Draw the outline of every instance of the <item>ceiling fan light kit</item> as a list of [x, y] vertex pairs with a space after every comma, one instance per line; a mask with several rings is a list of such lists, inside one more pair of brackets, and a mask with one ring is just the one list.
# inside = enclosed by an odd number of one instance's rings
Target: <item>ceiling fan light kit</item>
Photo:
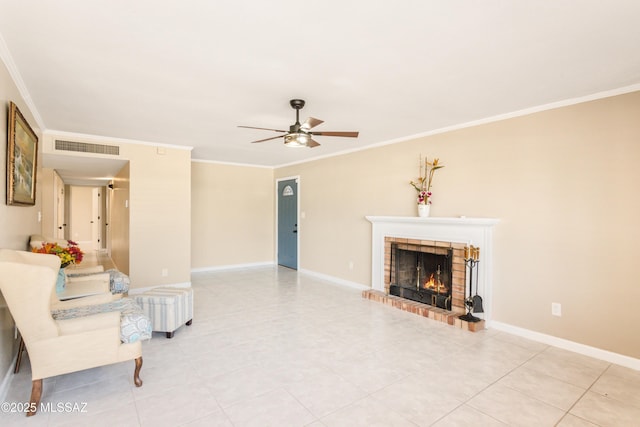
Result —
[[283, 130], [248, 126], [237, 126], [243, 128], [266, 130], [285, 133], [284, 135], [253, 141], [253, 143], [258, 143], [283, 137], [285, 146], [290, 147], [307, 147], [312, 148], [320, 145], [318, 142], [313, 140], [313, 135], [348, 137], [358, 137], [359, 132], [338, 132], [334, 131], [314, 132], [309, 130], [322, 123], [322, 120], [311, 117], [307, 118], [303, 124], [299, 123], [299, 110], [304, 107], [306, 101], [299, 99], [291, 99], [290, 106], [296, 110], [296, 122], [290, 126], [288, 132]]
[[284, 144], [289, 147], [303, 147], [307, 146], [311, 139], [308, 134], [302, 133], [289, 133], [284, 136]]

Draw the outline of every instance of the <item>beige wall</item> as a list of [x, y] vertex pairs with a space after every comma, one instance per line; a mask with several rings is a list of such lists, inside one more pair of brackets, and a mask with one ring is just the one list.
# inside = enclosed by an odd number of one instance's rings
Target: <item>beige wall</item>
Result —
[[55, 197], [54, 184], [56, 172], [52, 169], [48, 168], [41, 168], [39, 172], [41, 180], [39, 179], [42, 211], [41, 234], [47, 236], [56, 237], [55, 233], [54, 218], [52, 209], [55, 209], [56, 202], [55, 201]]
[[[170, 148], [159, 149], [153, 146], [131, 144], [122, 147], [121, 153], [130, 160], [130, 194], [129, 205], [130, 227], [130, 272], [132, 288], [137, 288], [180, 283], [190, 283], [191, 235], [191, 150]], [[162, 269], [167, 269], [167, 276], [162, 275]]]
[[[0, 147], [0, 163], [3, 171], [0, 175], [0, 187], [3, 195], [0, 204], [0, 247], [5, 248], [23, 250], [27, 248], [29, 234], [41, 233], [41, 227], [37, 215], [41, 208], [41, 178], [38, 170], [36, 186], [36, 205], [32, 207], [8, 206], [6, 204], [6, 145], [8, 106], [10, 101], [14, 102], [38, 136], [41, 140], [41, 134], [36, 122], [29, 109], [25, 103], [2, 61], [0, 61], [0, 134], [4, 142]], [[14, 339], [14, 324], [3, 297], [0, 292], [0, 384], [10, 368], [10, 364], [18, 345]]]
[[[635, 328], [636, 303], [640, 300], [640, 274], [634, 264], [640, 233], [637, 220], [640, 204], [636, 187], [640, 180], [640, 92], [636, 92], [359, 152], [278, 169], [275, 177], [301, 175], [301, 210], [307, 217], [300, 220], [301, 268], [368, 285], [371, 279], [371, 233], [365, 215], [416, 215], [415, 192], [407, 182], [417, 176], [418, 155], [437, 156], [446, 167], [435, 173], [432, 216], [496, 217], [502, 219], [495, 231], [494, 320], [640, 359], [640, 345]], [[562, 317], [551, 317], [551, 302], [562, 303]], [[349, 269], [349, 261], [354, 261], [354, 270]]]
[[192, 162], [192, 212], [191, 219], [192, 227], [191, 246], [192, 250], [191, 265], [193, 269], [233, 265], [272, 262], [274, 258], [274, 189], [272, 169], [201, 162]]

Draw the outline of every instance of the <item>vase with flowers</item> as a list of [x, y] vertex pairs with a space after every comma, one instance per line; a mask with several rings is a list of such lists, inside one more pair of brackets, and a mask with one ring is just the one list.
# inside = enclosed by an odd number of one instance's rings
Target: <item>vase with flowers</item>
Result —
[[418, 179], [414, 181], [410, 181], [410, 184], [415, 188], [418, 193], [417, 199], [418, 213], [419, 217], [428, 217], [430, 213], [430, 206], [432, 202], [431, 198], [432, 194], [431, 190], [433, 177], [436, 170], [445, 167], [439, 163], [439, 159], [434, 159], [431, 163], [426, 156], [423, 161], [420, 155], [420, 175]]
[[81, 262], [84, 254], [76, 242], [67, 239], [67, 246], [63, 247], [56, 243], [43, 242], [41, 247], [32, 248], [32, 252], [57, 255], [60, 259], [61, 263], [61, 267], [59, 270], [56, 285], [56, 292], [60, 293], [64, 290], [66, 282], [66, 276], [63, 269], [71, 264], [77, 264]]

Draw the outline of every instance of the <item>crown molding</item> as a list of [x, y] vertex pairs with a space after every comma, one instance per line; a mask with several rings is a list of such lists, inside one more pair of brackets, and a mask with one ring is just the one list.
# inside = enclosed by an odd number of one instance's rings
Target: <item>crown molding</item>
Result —
[[209, 160], [199, 159], [192, 159], [192, 163], [201, 163], [214, 164], [231, 166], [244, 167], [261, 168], [274, 170], [276, 167], [274, 166], [264, 165], [245, 163], [230, 162], [222, 161]]

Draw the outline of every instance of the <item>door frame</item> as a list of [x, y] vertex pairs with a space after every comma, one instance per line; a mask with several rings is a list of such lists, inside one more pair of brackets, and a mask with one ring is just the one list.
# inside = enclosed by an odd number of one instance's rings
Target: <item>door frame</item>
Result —
[[296, 260], [296, 271], [299, 271], [300, 261], [300, 233], [301, 229], [300, 218], [300, 202], [301, 180], [299, 175], [292, 176], [277, 178], [275, 181], [275, 188], [274, 192], [276, 196], [275, 201], [275, 242], [274, 265], [278, 267], [278, 240], [279, 232], [278, 228], [279, 208], [279, 199], [280, 195], [278, 189], [279, 182], [295, 179], [297, 185], [296, 198], [296, 221], [297, 225], [296, 242], [296, 249], [297, 253]]
[[109, 183], [104, 191], [105, 195], [104, 201], [105, 203], [105, 210], [104, 215], [105, 219], [104, 224], [104, 229], [105, 241], [104, 247], [106, 251], [107, 255], [111, 256], [111, 230], [110, 226], [111, 220], [111, 209], [113, 194], [113, 181], [109, 181]]
[[92, 221], [91, 232], [93, 245], [95, 251], [99, 251], [102, 249], [103, 241], [103, 201], [104, 187], [92, 187]]
[[65, 208], [66, 200], [65, 185], [58, 173], [54, 169], [53, 174], [53, 185], [55, 197], [54, 201], [55, 205], [53, 211], [53, 237], [59, 239], [66, 239]]

